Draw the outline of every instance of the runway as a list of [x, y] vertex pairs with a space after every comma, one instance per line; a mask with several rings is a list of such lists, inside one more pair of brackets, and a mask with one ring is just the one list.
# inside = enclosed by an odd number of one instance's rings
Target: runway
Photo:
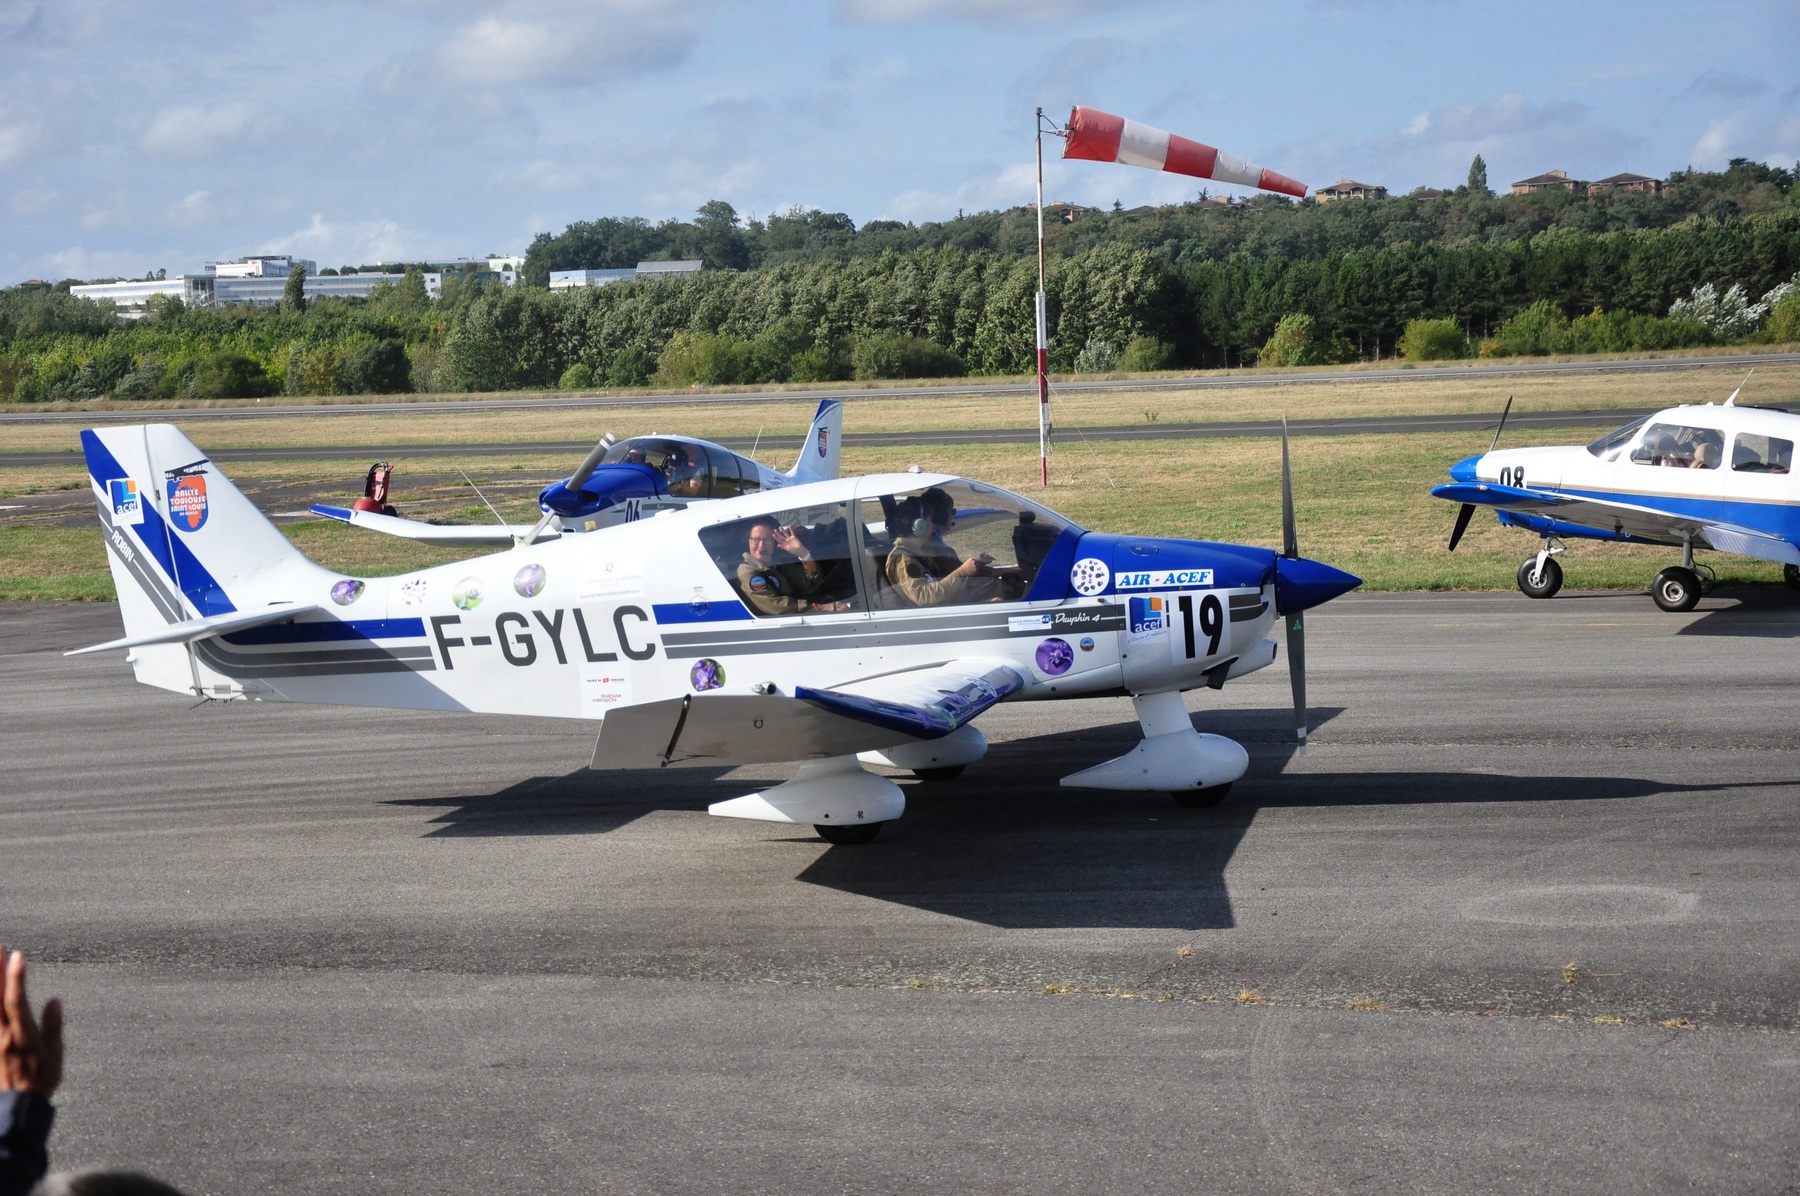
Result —
[[[622, 406], [637, 407], [804, 402], [825, 399], [903, 400], [967, 396], [1036, 395], [1036, 382], [958, 382], [919, 386], [839, 387], [786, 391], [707, 390], [673, 394], [636, 393], [492, 395], [410, 401], [359, 400], [347, 403], [288, 403], [275, 398], [226, 407], [165, 408], [139, 403], [103, 410], [0, 412], [0, 423], [141, 423], [147, 418], [172, 421], [364, 414], [462, 413], [551, 409], [574, 410]], [[1490, 378], [1541, 375], [1609, 374], [1743, 368], [1800, 362], [1800, 353], [1778, 352], [1604, 360], [1546, 361], [1510, 359], [1503, 364], [1483, 363], [1308, 371], [1303, 373], [1249, 372], [1180, 377], [1097, 378], [1053, 381], [1055, 394], [1148, 391], [1191, 391], [1297, 385], [1390, 382], [1441, 382], [1448, 378]]]
[[829, 848], [798, 829], [708, 818], [703, 806], [785, 774], [782, 768], [591, 774], [588, 723], [193, 702], [135, 685], [117, 656], [64, 659], [59, 651], [119, 635], [111, 605], [0, 605], [0, 676], [11, 695], [0, 811], [0, 940], [31, 952], [35, 994], [67, 999], [72, 1056], [52, 1151], [56, 1165], [138, 1165], [199, 1194], [278, 1189], [326, 1192], [1187, 1191], [1222, 1192], [1782, 1192], [1800, 1175], [1800, 748], [1793, 690], [1800, 663], [1800, 595], [1760, 590], [1715, 594], [1690, 616], [1662, 615], [1644, 595], [1351, 595], [1308, 615], [1313, 747], [1290, 752], [1285, 665], [1189, 697], [1197, 726], [1245, 741], [1254, 764], [1222, 808], [1190, 812], [1158, 796], [1062, 790], [1056, 778], [1125, 750], [1137, 735], [1124, 699], [1000, 706], [981, 719], [994, 750], [956, 783], [907, 785], [908, 813], [871, 846]]

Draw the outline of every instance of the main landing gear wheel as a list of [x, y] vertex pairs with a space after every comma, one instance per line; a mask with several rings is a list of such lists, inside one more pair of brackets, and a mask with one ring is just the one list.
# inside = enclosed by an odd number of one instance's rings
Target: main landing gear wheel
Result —
[[1800, 568], [1792, 564], [1784, 564], [1783, 569], [1783, 580], [1791, 589], [1800, 590]]
[[1536, 599], [1548, 599], [1559, 591], [1563, 582], [1563, 573], [1559, 564], [1552, 558], [1545, 558], [1540, 571], [1535, 556], [1523, 562], [1519, 568], [1517, 575], [1518, 588], [1527, 596]]
[[1652, 597], [1657, 606], [1665, 612], [1677, 613], [1691, 611], [1701, 598], [1701, 585], [1699, 577], [1692, 571], [1679, 566], [1665, 568], [1656, 577], [1652, 586]]
[[830, 845], [859, 845], [868, 843], [875, 839], [884, 823], [880, 822], [838, 825], [824, 824], [814, 824], [813, 828], [819, 837]]
[[1223, 784], [1200, 789], [1175, 791], [1170, 794], [1178, 805], [1188, 808], [1212, 808], [1222, 803], [1232, 788], [1231, 782]]
[[923, 768], [912, 770], [915, 776], [922, 781], [931, 782], [946, 782], [956, 779], [964, 772], [966, 765]]

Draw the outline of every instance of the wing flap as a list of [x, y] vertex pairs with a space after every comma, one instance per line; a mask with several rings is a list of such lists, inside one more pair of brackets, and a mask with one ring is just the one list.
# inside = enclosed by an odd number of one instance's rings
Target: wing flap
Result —
[[1800, 566], [1800, 548], [1781, 538], [1740, 526], [1721, 524], [1710, 524], [1702, 527], [1701, 531], [1707, 541], [1715, 550]]
[[1012, 663], [998, 658], [976, 658], [950, 661], [930, 667], [882, 676], [829, 689], [796, 688], [796, 698], [848, 718], [916, 739], [936, 739], [947, 735], [1023, 687], [1026, 680]]
[[[439, 525], [372, 512], [336, 507], [324, 504], [314, 504], [309, 509], [312, 514], [349, 525], [423, 543], [467, 545], [491, 544], [509, 546], [532, 530], [529, 525]], [[546, 530], [537, 537], [538, 543], [554, 539], [560, 534], [554, 530]]]
[[591, 764], [594, 769], [630, 769], [709, 765], [729, 766], [828, 758], [890, 747], [907, 737], [788, 696], [699, 694], [618, 708], [605, 715]]

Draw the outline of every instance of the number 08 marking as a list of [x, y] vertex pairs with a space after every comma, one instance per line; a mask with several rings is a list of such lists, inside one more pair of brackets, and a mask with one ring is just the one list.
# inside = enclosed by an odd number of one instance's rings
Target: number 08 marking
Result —
[[[1223, 607], [1217, 595], [1208, 593], [1200, 602], [1198, 616], [1198, 633], [1209, 638], [1204, 656], [1210, 657], [1218, 651], [1224, 624]], [[1183, 639], [1186, 659], [1194, 659], [1197, 654], [1197, 644], [1195, 610], [1192, 595], [1183, 594], [1177, 600], [1183, 623]]]

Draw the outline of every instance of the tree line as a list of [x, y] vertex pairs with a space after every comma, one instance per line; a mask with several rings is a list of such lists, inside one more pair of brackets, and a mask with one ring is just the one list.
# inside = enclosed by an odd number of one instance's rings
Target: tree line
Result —
[[[448, 279], [441, 298], [429, 301], [416, 271], [367, 299], [302, 300], [296, 292], [276, 308], [189, 309], [176, 300], [158, 301], [148, 318], [121, 325], [106, 306], [72, 298], [65, 288], [23, 287], [0, 291], [0, 401], [161, 397], [745, 383], [1030, 372], [1034, 358], [1035, 255], [938, 243], [866, 254], [812, 255], [766, 265], [556, 292]], [[1212, 257], [1118, 238], [1064, 249], [1051, 258], [1047, 285], [1054, 370], [1093, 372], [1365, 360], [1396, 355], [1615, 351], [1730, 342], [1787, 328], [1769, 306], [1754, 322], [1709, 318], [1695, 300], [1705, 287], [1722, 303], [1736, 290], [1746, 311], [1800, 272], [1800, 206], [1783, 171], [1737, 194], [1772, 188], [1781, 203], [1760, 214], [1693, 214], [1664, 226], [1587, 231], [1566, 220], [1525, 236], [1399, 241], [1287, 254], [1253, 246], [1263, 216], [1285, 210], [1253, 201], [1223, 215], [1245, 226], [1244, 243]], [[1382, 203], [1289, 206], [1350, 210], [1349, 223], [1381, 218]], [[735, 226], [722, 205], [712, 211], [714, 234]], [[1439, 322], [1431, 337], [1408, 335], [1421, 320]], [[1468, 203], [1503, 203], [1466, 187]]]

